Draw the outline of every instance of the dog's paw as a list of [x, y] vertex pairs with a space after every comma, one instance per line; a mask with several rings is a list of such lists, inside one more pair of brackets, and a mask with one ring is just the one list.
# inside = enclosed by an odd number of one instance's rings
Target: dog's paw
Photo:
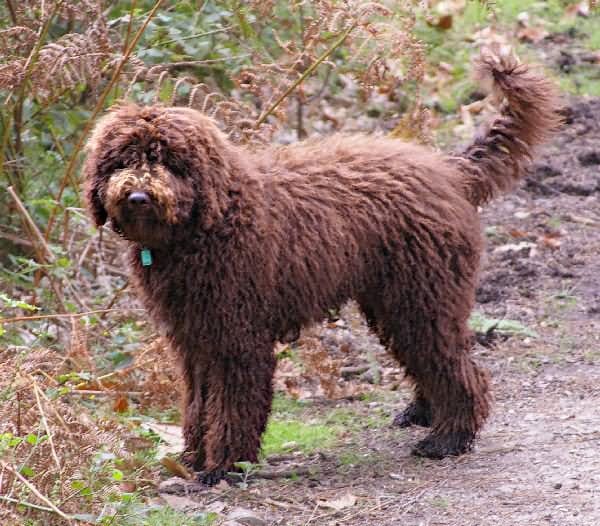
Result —
[[202, 467], [204, 463], [204, 457], [198, 454], [198, 452], [194, 451], [185, 450], [179, 455], [178, 462], [184, 466], [191, 471], [201, 471]]
[[206, 472], [200, 472], [198, 476], [199, 481], [207, 486], [214, 486], [222, 480], [226, 479], [227, 470], [221, 469], [217, 469], [212, 471]]
[[434, 459], [440, 459], [449, 456], [458, 456], [470, 450], [474, 437], [473, 433], [463, 431], [445, 434], [443, 435], [431, 434], [416, 444], [412, 451], [412, 455]]
[[432, 413], [430, 403], [422, 399], [418, 399], [412, 401], [404, 410], [396, 415], [391, 425], [404, 428], [414, 425], [425, 427], [430, 427], [432, 423]]

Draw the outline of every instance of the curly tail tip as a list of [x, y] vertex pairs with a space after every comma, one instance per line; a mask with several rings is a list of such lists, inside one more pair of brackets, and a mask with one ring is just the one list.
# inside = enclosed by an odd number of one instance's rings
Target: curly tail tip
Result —
[[556, 87], [553, 82], [529, 65], [521, 64], [513, 54], [505, 52], [501, 54], [483, 53], [476, 64], [476, 74], [482, 84], [492, 82], [492, 91], [505, 98], [500, 113], [489, 126], [487, 132], [472, 143], [461, 155], [461, 167], [466, 176], [467, 196], [474, 205], [484, 204], [500, 193], [511, 189], [525, 174], [536, 147], [550, 139], [560, 127], [563, 121], [561, 113], [563, 106]]

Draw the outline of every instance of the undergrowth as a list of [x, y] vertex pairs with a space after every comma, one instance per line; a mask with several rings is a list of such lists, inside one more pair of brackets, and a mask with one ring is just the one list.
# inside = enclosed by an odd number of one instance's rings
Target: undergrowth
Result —
[[[463, 108], [482, 96], [468, 78], [470, 59], [487, 42], [502, 38], [527, 56], [548, 55], [554, 38], [571, 38], [583, 55], [599, 51], [598, 11], [578, 14], [568, 0], [485, 2], [378, 2], [319, 0], [308, 2], [259, 1], [65, 0], [9, 0], [0, 5], [0, 366], [0, 523], [5, 524], [66, 524], [73, 520], [98, 524], [209, 524], [215, 518], [202, 513], [193, 519], [165, 506], [152, 507], [147, 503], [162, 473], [155, 440], [141, 428], [143, 419], [177, 420], [177, 374], [167, 351], [131, 295], [117, 236], [93, 229], [82, 208], [78, 170], [86, 137], [101, 112], [120, 99], [192, 106], [213, 116], [234, 141], [256, 149], [268, 141], [287, 142], [340, 130], [379, 130], [407, 139], [431, 143], [434, 129], [439, 143], [457, 141], [456, 124], [466, 125]], [[265, 455], [292, 447], [305, 452], [335, 444], [339, 429], [334, 421], [307, 423], [297, 419], [307, 409], [302, 403], [280, 398], [265, 439]], [[314, 340], [295, 355], [307, 374], [316, 375], [324, 396], [339, 397], [340, 368]], [[600, 95], [598, 71], [575, 59], [569, 70], [560, 65], [560, 85], [577, 94]], [[439, 12], [440, 4], [459, 6], [449, 13]], [[501, 321], [477, 319], [486, 328]], [[548, 34], [534, 44], [529, 40], [543, 31]], [[504, 325], [505, 329], [524, 333], [525, 328]], [[380, 417], [374, 414], [371, 426], [378, 426]]]

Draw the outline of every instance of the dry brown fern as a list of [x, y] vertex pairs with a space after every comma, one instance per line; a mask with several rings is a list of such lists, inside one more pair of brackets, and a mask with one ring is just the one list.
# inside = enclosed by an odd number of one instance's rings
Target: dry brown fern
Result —
[[[30, 0], [18, 3], [15, 8], [15, 26], [0, 33], [0, 55], [3, 59], [0, 65], [0, 89], [10, 90], [27, 89], [29, 94], [43, 101], [70, 90], [75, 90], [85, 85], [93, 89], [98, 86], [105, 67], [115, 50], [100, 3], [88, 1], [78, 2], [61, 2], [59, 8], [55, 10], [56, 2], [42, 2]], [[53, 41], [47, 42], [38, 42], [43, 36], [42, 28], [51, 15], [54, 22], [65, 21], [68, 26], [76, 22], [80, 30], [67, 33]], [[36, 52], [36, 44], [42, 44]]]
[[[420, 83], [424, 76], [424, 48], [414, 33], [415, 16], [413, 3], [407, 0], [395, 5], [395, 13], [380, 2], [316, 0], [289, 5], [291, 19], [299, 19], [299, 29], [284, 36], [272, 27], [287, 27], [291, 23], [285, 19], [273, 24], [275, 2], [249, 2], [245, 13], [256, 21], [257, 33], [270, 32], [275, 47], [266, 51], [260, 46], [249, 47], [249, 60], [233, 77], [237, 87], [233, 94], [222, 93], [216, 85], [194, 77], [189, 68], [182, 77], [176, 73], [187, 63], [160, 64], [148, 67], [133, 56], [126, 76], [129, 83], [124, 98], [132, 98], [134, 85], [142, 83], [144, 92], [160, 93], [167, 82], [174, 88], [170, 103], [190, 105], [214, 117], [235, 142], [261, 144], [271, 139], [277, 127], [289, 122], [290, 112], [298, 104], [309, 107], [312, 114], [319, 115], [319, 102], [327, 91], [331, 71], [355, 75], [362, 87], [362, 96], [365, 101], [375, 89], [390, 92]], [[426, 116], [418, 102], [408, 115], [420, 138], [426, 126]], [[210, 60], [189, 63], [190, 67], [202, 65], [210, 66]], [[260, 19], [272, 20], [262, 27]], [[237, 35], [243, 45], [243, 36]]]
[[[119, 458], [128, 463], [140, 441], [126, 429], [112, 420], [94, 417], [72, 398], [67, 395], [55, 397], [51, 393], [60, 390], [59, 376], [69, 371], [66, 360], [59, 353], [46, 349], [37, 349], [25, 352], [17, 349], [0, 349], [0, 368], [4, 373], [0, 379], [0, 390], [6, 398], [0, 406], [0, 473], [1, 519], [13, 518], [17, 503], [26, 503], [18, 509], [21, 522], [28, 517], [42, 517], [53, 524], [64, 523], [50, 511], [39, 511], [39, 506], [47, 510], [49, 501], [66, 514], [79, 513], [83, 510], [100, 511], [107, 493], [118, 490], [109, 479], [100, 487], [92, 487], [89, 495], [78, 490], [82, 484], [87, 487], [94, 482], [89, 478], [103, 458]], [[27, 484], [15, 475], [17, 470], [46, 500], [34, 494]]]

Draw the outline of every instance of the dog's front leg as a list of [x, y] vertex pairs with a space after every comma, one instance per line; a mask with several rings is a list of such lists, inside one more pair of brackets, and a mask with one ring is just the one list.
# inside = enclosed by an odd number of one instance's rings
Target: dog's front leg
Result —
[[183, 433], [185, 444], [185, 449], [181, 457], [182, 462], [195, 471], [199, 471], [204, 467], [205, 457], [203, 439], [205, 431], [204, 414], [206, 391], [206, 376], [201, 365], [195, 358], [194, 353], [186, 353], [182, 361], [182, 371], [185, 382], [183, 417]]
[[204, 436], [205, 466], [200, 480], [208, 485], [213, 485], [225, 476], [227, 472], [235, 470], [235, 463], [240, 461], [257, 462], [260, 445], [261, 436], [265, 429], [271, 406], [273, 393], [272, 380], [276, 362], [273, 351], [273, 341], [266, 344], [252, 345], [231, 353], [215, 356], [209, 367], [207, 378], [208, 391], [205, 405]]

